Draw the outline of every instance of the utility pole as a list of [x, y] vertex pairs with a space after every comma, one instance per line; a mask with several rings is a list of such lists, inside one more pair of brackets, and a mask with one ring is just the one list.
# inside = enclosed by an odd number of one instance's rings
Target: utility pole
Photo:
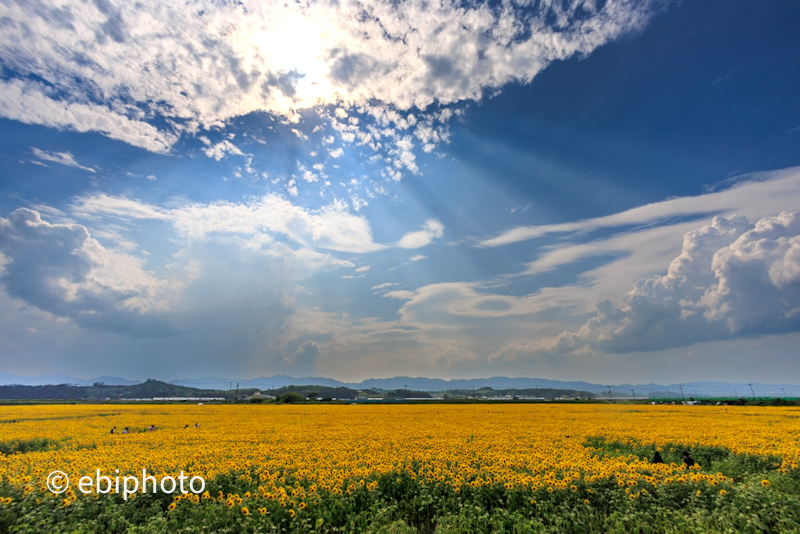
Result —
[[104, 386], [104, 385], [102, 382], [100, 385], [100, 391], [98, 395], [98, 399], [96, 400], [100, 401], [100, 400]]
[[474, 385], [472, 386], [473, 392], [473, 399], [475, 399], [475, 387]]
[[236, 402], [238, 402], [238, 394], [239, 384], [237, 381], [236, 397]]
[[633, 400], [636, 401], [635, 391], [633, 389], [631, 390], [633, 395]]
[[611, 386], [605, 386], [608, 388], [609, 394], [609, 399], [613, 399], [612, 398]]
[[232, 389], [232, 381], [229, 386], [229, 400], [231, 395]]
[[753, 396], [754, 401], [756, 397], [755, 398], [754, 392], [752, 386], [752, 384], [748, 384], [749, 388], [750, 386], [752, 396]]
[[685, 397], [683, 392], [682, 385], [679, 384], [679, 387], [681, 391], [682, 399], [683, 400], [685, 401]]
[[784, 388], [783, 387], [781, 388], [783, 395], [784, 399], [786, 396]]

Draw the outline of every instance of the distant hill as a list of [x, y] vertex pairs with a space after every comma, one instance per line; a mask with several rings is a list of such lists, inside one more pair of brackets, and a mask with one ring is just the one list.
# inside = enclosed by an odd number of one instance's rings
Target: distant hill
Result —
[[262, 377], [251, 379], [233, 379], [217, 377], [207, 377], [196, 379], [178, 379], [171, 382], [179, 385], [202, 388], [217, 389], [226, 390], [230, 388], [235, 388], [238, 384], [240, 388], [250, 388], [259, 389], [263, 391], [277, 389], [289, 386], [315, 385], [319, 386], [336, 387], [350, 387], [354, 384], [347, 384], [333, 379], [317, 377], [306, 377], [296, 378], [285, 375], [278, 375], [270, 377]]
[[134, 385], [106, 385], [98, 382], [91, 386], [78, 386], [67, 384], [28, 386], [30, 385], [8, 385], [0, 386], [0, 399], [11, 400], [98, 400], [151, 399], [155, 397], [221, 397], [226, 393], [215, 390], [207, 390], [185, 387], [154, 380], [148, 380], [143, 383]]
[[[402, 376], [349, 383], [322, 377], [303, 377], [297, 378], [285, 375], [277, 375], [250, 379], [211, 377], [172, 380], [168, 385], [224, 393], [235, 391], [238, 385], [240, 393], [245, 390], [259, 390], [267, 394], [283, 388], [302, 386], [311, 386], [357, 390], [372, 390], [383, 393], [394, 390], [411, 390], [430, 393], [437, 392], [491, 388], [498, 391], [509, 390], [543, 390], [587, 392], [599, 397], [610, 396], [615, 398], [630, 397], [680, 397], [682, 388], [684, 397], [800, 397], [800, 385], [792, 384], [737, 383], [717, 382], [691, 382], [683, 384], [619, 384], [610, 386], [580, 381], [563, 381], [533, 378], [519, 378], [499, 377], [449, 380]], [[0, 373], [0, 385], [16, 385], [39, 386], [57, 384], [67, 384], [91, 388], [95, 382], [103, 382], [105, 387], [134, 386], [135, 382], [123, 378], [106, 376], [91, 380], [80, 379], [65, 375], [48, 375], [33, 377], [23, 377], [7, 373]]]
[[139, 383], [139, 381], [133, 381], [118, 377], [104, 376], [92, 379], [82, 379], [71, 376], [56, 374], [28, 377], [7, 373], [0, 373], [0, 385], [21, 385], [38, 386], [43, 385], [66, 384], [82, 386], [90, 386], [97, 382], [101, 382], [107, 385], [134, 385]]

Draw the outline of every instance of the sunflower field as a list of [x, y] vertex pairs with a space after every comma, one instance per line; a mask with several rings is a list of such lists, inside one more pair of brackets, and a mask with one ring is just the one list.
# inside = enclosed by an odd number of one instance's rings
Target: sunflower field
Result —
[[[583, 404], [261, 405], [78, 405], [0, 406], [0, 532], [210, 532], [318, 533], [603, 532], [800, 532], [800, 408], [768, 408]], [[89, 483], [79, 488], [80, 479], [141, 477], [144, 469], [153, 482], [128, 494], [121, 491], [99, 492]], [[201, 478], [204, 484], [169, 492], [160, 484], [180, 476]], [[70, 483], [52, 492], [48, 478], [53, 471], [61, 471]], [[683, 463], [684, 451], [695, 461], [691, 467]], [[650, 463], [657, 450], [665, 463]]]

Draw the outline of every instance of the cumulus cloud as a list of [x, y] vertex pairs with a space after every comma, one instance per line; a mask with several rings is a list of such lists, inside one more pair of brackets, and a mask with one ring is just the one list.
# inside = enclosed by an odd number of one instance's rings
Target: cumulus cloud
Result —
[[35, 147], [31, 147], [31, 150], [35, 157], [44, 161], [48, 161], [85, 170], [89, 172], [96, 173], [95, 169], [81, 165], [75, 160], [73, 155], [69, 152], [50, 152], [39, 149]]
[[753, 224], [741, 216], [715, 217], [712, 223], [685, 235], [681, 254], [672, 261], [666, 274], [648, 277], [639, 281], [617, 307], [607, 300], [598, 305], [598, 312], [576, 332], [565, 332], [555, 337], [526, 344], [515, 343], [504, 347], [491, 356], [496, 359], [514, 359], [525, 356], [599, 352], [618, 353], [655, 350], [735, 337], [800, 331], [800, 215], [793, 212], [783, 212], [776, 216], [766, 217]]
[[142, 336], [175, 334], [176, 330], [162, 315], [170, 306], [169, 295], [181, 284], [158, 278], [144, 270], [142, 261], [133, 256], [104, 248], [89, 233], [86, 227], [76, 224], [51, 224], [41, 218], [39, 212], [20, 207], [6, 218], [0, 218], [0, 251], [4, 259], [0, 279], [9, 295], [56, 316], [73, 318], [81, 326], [98, 327], [114, 331]]
[[203, 149], [203, 151], [209, 158], [213, 158], [218, 161], [230, 154], [244, 156], [243, 152], [236, 146], [227, 140], [223, 140], [223, 141]]
[[[375, 0], [365, 2], [324, 0], [308, 4], [259, 2], [254, 0], [197, 4], [142, 0], [134, 3], [111, 0], [92, 2], [42, 0], [0, 4], [0, 17], [5, 21], [0, 40], [0, 59], [7, 77], [0, 85], [0, 116], [34, 124], [97, 132], [155, 152], [166, 152], [182, 133], [221, 126], [231, 118], [262, 110], [297, 122], [299, 110], [321, 105], [336, 109], [332, 117], [348, 128], [340, 131], [341, 139], [369, 144], [385, 136], [393, 163], [416, 173], [411, 138], [420, 139], [426, 152], [447, 134], [434, 120], [445, 123], [451, 111], [436, 108], [467, 100], [477, 100], [510, 82], [528, 82], [552, 61], [587, 54], [603, 44], [643, 27], [665, 0], [620, 0], [601, 4], [582, 0], [537, 3], [467, 4], [445, 0], [398, 2]], [[357, 116], [384, 117], [389, 125], [373, 131], [357, 124]]]
[[398, 241], [397, 246], [401, 248], [411, 249], [424, 247], [431, 243], [434, 239], [442, 237], [444, 233], [444, 225], [436, 219], [431, 219], [426, 221], [423, 230], [406, 234]]

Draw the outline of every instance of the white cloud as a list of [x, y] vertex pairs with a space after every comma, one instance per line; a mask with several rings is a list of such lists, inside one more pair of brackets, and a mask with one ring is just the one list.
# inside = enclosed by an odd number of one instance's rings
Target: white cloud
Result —
[[412, 291], [402, 290], [395, 290], [384, 293], [384, 297], [405, 300], [409, 300], [413, 299], [416, 295], [416, 293]]
[[493, 354], [494, 359], [512, 359], [541, 355], [588, 354], [594, 352], [619, 353], [656, 350], [740, 336], [800, 331], [800, 214], [784, 211], [776, 216], [762, 218], [754, 225], [741, 216], [715, 217], [712, 223], [685, 235], [681, 254], [671, 262], [667, 274], [651, 276], [641, 280], [624, 297], [619, 307], [606, 300], [598, 305], [598, 312], [576, 332], [566, 331], [557, 336], [524, 344], [512, 343]]
[[29, 124], [38, 124], [57, 129], [67, 128], [80, 132], [98, 132], [111, 138], [157, 153], [166, 153], [178, 138], [176, 134], [168, 130], [159, 130], [147, 123], [129, 118], [101, 105], [60, 101], [51, 98], [38, 86], [31, 82], [19, 80], [0, 81], [0, 116]]
[[[144, 270], [142, 261], [131, 255], [103, 247], [89, 233], [86, 227], [76, 224], [51, 224], [43, 220], [37, 211], [20, 208], [10, 214], [8, 219], [0, 218], [0, 251], [5, 260], [0, 278], [9, 295], [56, 316], [73, 318], [80, 326], [101, 328], [113, 331], [141, 336], [175, 334], [177, 329], [162, 314], [170, 308], [172, 296], [184, 283], [173, 280], [163, 280]], [[192, 280], [191, 273], [181, 272], [185, 280]]]
[[637, 207], [623, 212], [602, 217], [552, 225], [522, 226], [505, 231], [499, 236], [481, 241], [478, 247], [494, 247], [542, 237], [552, 234], [584, 233], [602, 229], [652, 225], [667, 220], [681, 217], [739, 213], [749, 217], [762, 217], [781, 209], [791, 209], [799, 199], [797, 192], [800, 188], [800, 166], [783, 170], [739, 176], [740, 182], [729, 189], [692, 197], [682, 197]]
[[340, 158], [344, 153], [342, 148], [337, 148], [329, 151], [329, 155], [333, 158]]
[[179, 234], [190, 239], [199, 239], [214, 235], [238, 234], [248, 236], [259, 236], [266, 232], [284, 235], [308, 247], [349, 252], [364, 253], [380, 250], [386, 247], [373, 242], [370, 228], [366, 219], [349, 213], [344, 202], [336, 201], [318, 210], [306, 210], [274, 194], [242, 203], [234, 203], [222, 201], [206, 204], [193, 204], [179, 208], [160, 208], [125, 198], [97, 195], [80, 199], [73, 207], [74, 214], [91, 217], [101, 215], [145, 219], [156, 219], [170, 222]]
[[371, 267], [369, 266], [364, 266], [357, 268], [356, 271], [360, 273], [369, 271]]
[[386, 282], [388, 283], [384, 283], [371, 287], [371, 290], [377, 290], [398, 285], [397, 283], [392, 283]]
[[428, 151], [446, 132], [428, 120], [448, 121], [448, 111], [435, 108], [466, 100], [480, 100], [487, 90], [496, 90], [510, 82], [528, 82], [552, 61], [590, 53], [599, 46], [643, 27], [664, 1], [654, 0], [606, 2], [602, 8], [586, 1], [545, 2], [535, 8], [508, 2], [501, 7], [453, 2], [322, 1], [309, 4], [244, 2], [195, 4], [143, 0], [134, 3], [109, 0], [94, 2], [44, 0], [1, 4], [0, 15], [6, 22], [0, 40], [3, 64], [19, 76], [0, 83], [0, 116], [35, 124], [97, 132], [155, 152], [167, 152], [180, 133], [221, 126], [229, 119], [258, 111], [277, 114], [296, 124], [299, 120], [298, 110], [318, 105], [335, 107], [334, 118], [356, 128], [339, 133], [344, 141], [368, 143], [373, 133], [361, 127], [357, 115], [383, 116], [392, 126], [390, 154], [396, 163], [416, 173], [409, 136], [397, 133], [422, 122], [425, 126], [413, 132]]
[[41, 160], [53, 162], [63, 165], [78, 168], [92, 173], [96, 173], [95, 169], [81, 165], [75, 161], [74, 156], [69, 152], [50, 152], [39, 149], [35, 147], [31, 147], [31, 150], [35, 157]]
[[423, 255], [415, 255], [410, 258], [410, 261], [414, 261], [414, 262], [422, 260], [427, 258], [427, 256]]
[[[177, 208], [162, 208], [123, 197], [100, 194], [78, 199], [72, 206], [73, 214], [86, 218], [105, 216], [124, 218], [161, 220], [171, 223], [179, 234], [190, 239], [201, 239], [213, 235], [237, 234], [248, 236], [259, 236], [265, 233], [281, 234], [304, 246], [345, 252], [364, 253], [379, 251], [389, 247], [373, 242], [370, 225], [365, 217], [350, 213], [345, 201], [337, 200], [317, 210], [309, 210], [293, 204], [280, 196], [272, 194], [240, 203], [221, 201], [205, 204], [197, 203]], [[434, 239], [443, 236], [443, 225], [438, 221], [432, 219], [425, 222], [422, 231], [405, 234], [396, 245], [402, 248], [415, 248], [427, 245]]]
[[296, 180], [293, 178], [287, 182], [286, 187], [288, 193], [293, 197], [297, 197], [298, 195], [298, 189], [296, 185]]
[[444, 232], [444, 225], [440, 222], [434, 219], [426, 220], [423, 230], [406, 234], [401, 238], [397, 244], [398, 247], [407, 249], [420, 248], [426, 246], [431, 243], [433, 239], [442, 237]]
[[214, 145], [201, 150], [210, 158], [214, 158], [215, 160], [219, 161], [228, 154], [244, 156], [243, 152], [237, 147], [227, 140], [224, 140]]

